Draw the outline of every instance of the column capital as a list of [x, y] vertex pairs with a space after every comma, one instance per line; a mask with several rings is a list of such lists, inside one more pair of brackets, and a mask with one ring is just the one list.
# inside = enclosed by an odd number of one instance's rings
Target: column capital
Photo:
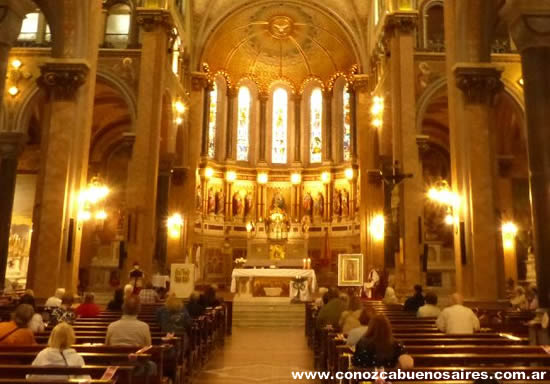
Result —
[[147, 32], [151, 32], [159, 28], [165, 28], [167, 31], [171, 32], [173, 28], [174, 24], [172, 17], [169, 11], [161, 9], [137, 8], [136, 23]]
[[84, 84], [89, 71], [89, 66], [83, 62], [48, 62], [40, 66], [41, 75], [37, 80], [38, 85], [57, 97], [64, 99], [68, 99], [74, 97], [78, 88]]
[[418, 11], [414, 10], [409, 11], [398, 11], [387, 15], [385, 19], [384, 31], [387, 35], [392, 36], [397, 32], [405, 34], [411, 33], [417, 28], [418, 22]]
[[208, 86], [208, 78], [206, 73], [202, 72], [193, 72], [191, 75], [191, 82], [192, 90], [195, 91], [200, 91], [207, 88]]
[[258, 93], [258, 98], [260, 102], [267, 102], [269, 98], [269, 92], [263, 91], [262, 91]]
[[239, 92], [238, 88], [234, 87], [227, 87], [227, 97], [230, 98], [236, 98], [238, 96], [238, 92]]
[[456, 80], [456, 85], [464, 93], [467, 103], [491, 103], [495, 95], [504, 87], [500, 79], [503, 69], [492, 64], [474, 63], [457, 63], [453, 68]]
[[351, 93], [360, 90], [366, 90], [369, 84], [369, 76], [366, 74], [358, 74], [353, 76], [353, 80], [350, 87], [348, 87], [348, 92]]
[[507, 0], [501, 10], [500, 15], [507, 23], [512, 37], [517, 47], [520, 52], [530, 47], [550, 46], [550, 0]]
[[26, 134], [19, 132], [0, 132], [0, 158], [17, 158], [23, 150], [25, 142], [27, 138]]
[[291, 95], [291, 99], [296, 103], [300, 103], [302, 99], [303, 95], [300, 93], [295, 93]]

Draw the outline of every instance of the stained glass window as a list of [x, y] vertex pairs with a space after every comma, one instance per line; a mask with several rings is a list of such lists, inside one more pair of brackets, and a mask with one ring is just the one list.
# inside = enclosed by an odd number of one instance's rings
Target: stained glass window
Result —
[[210, 93], [209, 121], [208, 142], [208, 156], [213, 159], [215, 155], [216, 131], [217, 107], [217, 86], [215, 82], [214, 82], [212, 91]]
[[[172, 70], [175, 75], [179, 75], [179, 69], [180, 61], [179, 63], [180, 54], [181, 40], [178, 35], [175, 41], [172, 50]], [[174, 29], [174, 31], [177, 36], [177, 29]]]
[[343, 156], [345, 162], [351, 160], [351, 126], [350, 103], [350, 96], [346, 86], [343, 90]]
[[18, 41], [32, 41], [36, 40], [38, 31], [39, 16], [39, 12], [34, 12], [26, 15], [22, 22], [20, 33], [18, 37]]
[[287, 162], [287, 141], [288, 119], [288, 98], [287, 91], [281, 88], [279, 88], [274, 91], [273, 98], [273, 110], [272, 133], [272, 163], [276, 163], [283, 164]]
[[243, 86], [239, 89], [238, 100], [238, 115], [237, 138], [237, 161], [248, 161], [249, 147], [249, 138], [250, 116], [251, 97], [249, 89]]
[[320, 88], [315, 88], [312, 92], [310, 98], [310, 163], [319, 163], [322, 159], [322, 110], [323, 96]]

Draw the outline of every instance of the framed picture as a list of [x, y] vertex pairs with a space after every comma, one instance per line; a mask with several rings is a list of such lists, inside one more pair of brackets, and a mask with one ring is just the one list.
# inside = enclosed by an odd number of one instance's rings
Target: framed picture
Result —
[[359, 286], [359, 287], [363, 285], [363, 271], [364, 267], [363, 262], [363, 254], [338, 254], [338, 285], [341, 286]]

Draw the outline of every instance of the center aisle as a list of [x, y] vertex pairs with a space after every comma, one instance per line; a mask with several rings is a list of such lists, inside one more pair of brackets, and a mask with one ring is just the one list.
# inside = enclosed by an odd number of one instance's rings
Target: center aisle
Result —
[[314, 381], [300, 380], [292, 380], [291, 371], [308, 371], [313, 369], [313, 356], [311, 351], [308, 347], [303, 328], [276, 328], [272, 329], [260, 328], [248, 328], [234, 327], [232, 336], [226, 338], [224, 347], [216, 351], [211, 359], [192, 382], [196, 384], [235, 384], [256, 383], [275, 384], [306, 383], [310, 384]]

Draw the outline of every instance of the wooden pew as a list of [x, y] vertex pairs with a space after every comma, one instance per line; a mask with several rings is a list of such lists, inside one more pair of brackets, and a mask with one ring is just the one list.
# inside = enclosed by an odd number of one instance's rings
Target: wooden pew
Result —
[[[0, 379], [8, 380], [7, 382], [11, 383], [13, 379], [25, 379], [27, 375], [64, 375], [79, 376], [88, 375], [95, 379], [100, 379], [109, 366], [104, 365], [98, 366], [89, 365], [82, 367], [50, 367], [10, 364], [8, 365], [0, 365]], [[135, 382], [133, 375], [135, 368], [134, 366], [119, 366], [115, 375], [117, 384], [131, 384]]]

